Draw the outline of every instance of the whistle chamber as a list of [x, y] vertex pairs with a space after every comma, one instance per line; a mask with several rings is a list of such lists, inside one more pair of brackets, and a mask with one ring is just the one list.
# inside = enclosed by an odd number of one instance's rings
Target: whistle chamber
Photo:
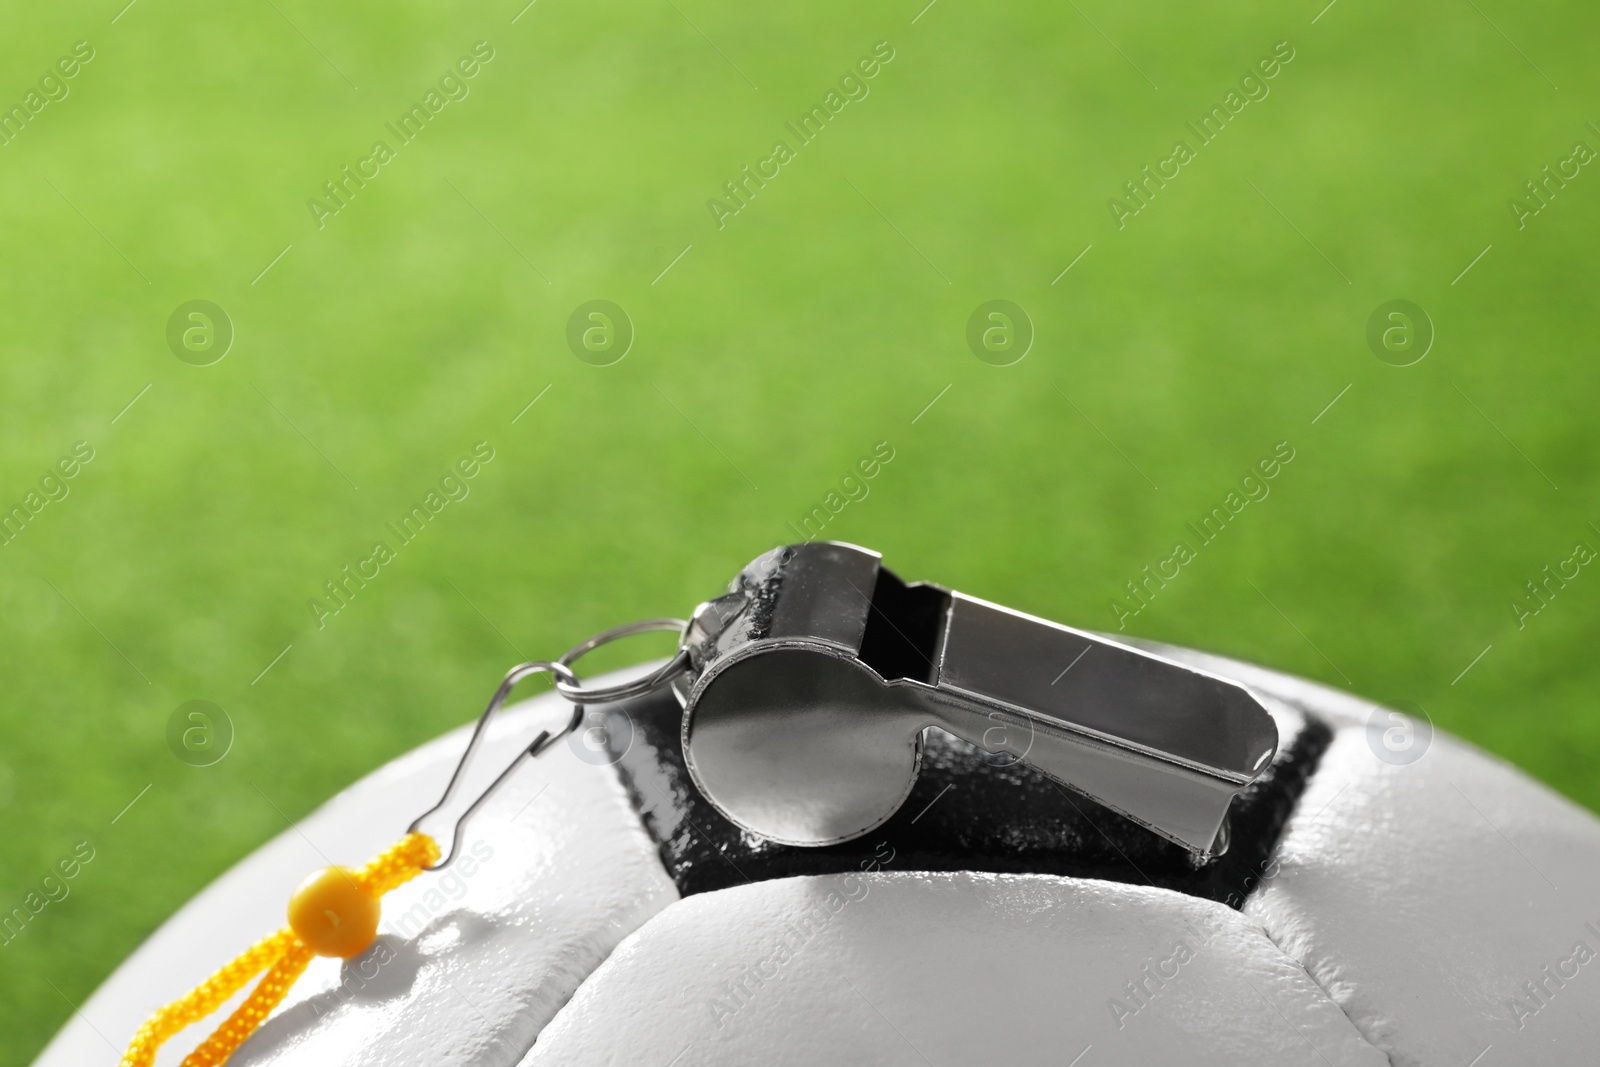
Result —
[[773, 549], [742, 570], [727, 594], [698, 607], [682, 640], [689, 664], [673, 685], [684, 707], [682, 737], [686, 763], [697, 786], [726, 817], [749, 832], [787, 845], [820, 846], [851, 840], [879, 826], [901, 806], [918, 774], [924, 730], [937, 726], [1005, 760], [1026, 762], [1052, 779], [1203, 857], [1218, 856], [1227, 846], [1227, 813], [1234, 798], [1269, 766], [1279, 744], [1275, 720], [1245, 686], [1092, 633], [1074, 629], [928, 583], [904, 583], [870, 550], [842, 543], [812, 542]]

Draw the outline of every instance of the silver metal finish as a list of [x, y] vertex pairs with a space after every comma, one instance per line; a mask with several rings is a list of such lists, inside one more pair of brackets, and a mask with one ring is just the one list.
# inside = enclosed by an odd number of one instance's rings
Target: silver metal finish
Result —
[[[577, 679], [565, 664], [559, 662], [538, 661], [520, 664], [509, 671], [477, 721], [465, 750], [438, 802], [415, 819], [408, 828], [408, 833], [416, 832], [424, 820], [444, 807], [456, 789], [468, 764], [477, 748], [490, 718], [504, 703], [511, 690], [521, 681], [536, 674], [549, 672], [559, 682], [564, 681], [576, 686]], [[425, 869], [438, 870], [450, 864], [459, 850], [462, 826], [523, 760], [535, 757], [571, 732], [583, 716], [583, 705], [574, 706], [574, 714], [563, 729], [553, 735], [548, 731], [541, 731], [472, 802], [452, 825], [450, 850], [438, 863]]]
[[895, 814], [918, 775], [923, 731], [938, 726], [1008, 760], [1023, 760], [1060, 782], [1201, 855], [1216, 855], [1226, 846], [1226, 815], [1233, 798], [1268, 766], [1279, 743], [1273, 719], [1247, 688], [1111, 640], [926, 584], [907, 585], [881, 566], [878, 553], [842, 543], [809, 543], [773, 550], [754, 561], [735, 581], [731, 592], [698, 608], [683, 635], [684, 672], [672, 683], [685, 708], [682, 733], [686, 761], [697, 786], [732, 821], [757, 835], [792, 845], [822, 846], [862, 835]]
[[[688, 653], [681, 645], [682, 636], [690, 625], [687, 621], [674, 618], [657, 618], [621, 625], [599, 633], [572, 647], [555, 662], [568, 669], [567, 676], [556, 675], [554, 683], [558, 692], [567, 699], [576, 703], [595, 704], [609, 703], [643, 695], [668, 685], [689, 667]], [[680, 635], [680, 648], [674, 656], [654, 672], [631, 681], [607, 687], [584, 688], [569, 671], [578, 659], [602, 646], [624, 638], [644, 633], [673, 631]]]
[[[411, 823], [407, 832], [416, 832], [424, 820], [442, 809], [454, 793], [481, 740], [489, 720], [502, 705], [515, 685], [534, 674], [551, 673], [557, 691], [575, 706], [566, 727], [554, 734], [544, 730], [478, 795], [452, 825], [450, 851], [428, 870], [438, 870], [450, 864], [459, 850], [462, 826], [524, 760], [536, 757], [572, 732], [583, 719], [586, 704], [610, 703], [645, 694], [670, 684], [690, 666], [687, 651], [681, 647], [681, 636], [690, 624], [684, 620], [663, 618], [638, 621], [601, 632], [574, 646], [556, 661], [536, 661], [518, 665], [508, 672], [474, 727], [467, 746], [438, 802]], [[608, 643], [637, 634], [670, 630], [680, 634], [680, 651], [663, 666], [638, 679], [607, 687], [584, 688], [571, 668], [579, 658]]]

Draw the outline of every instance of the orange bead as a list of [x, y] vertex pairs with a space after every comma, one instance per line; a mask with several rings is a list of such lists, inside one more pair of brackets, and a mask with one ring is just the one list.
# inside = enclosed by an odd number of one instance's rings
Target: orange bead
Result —
[[379, 900], [359, 886], [349, 868], [336, 866], [320, 869], [309, 876], [293, 891], [288, 910], [289, 925], [302, 942], [312, 951], [321, 956], [351, 958], [365, 951], [375, 939], [381, 910]]

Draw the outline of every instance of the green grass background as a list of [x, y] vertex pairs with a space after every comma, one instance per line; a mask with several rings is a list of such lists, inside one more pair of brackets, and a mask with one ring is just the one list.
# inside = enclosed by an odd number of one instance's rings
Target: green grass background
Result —
[[[1478, 2], [1193, 5], [825, 3], [780, 12], [709, 0], [436, 4], [150, 0], [13, 9], [0, 48], [0, 101], [13, 102], [80, 38], [98, 54], [0, 157], [0, 501], [13, 505], [80, 439], [96, 459], [0, 555], [0, 906], [9, 911], [81, 840], [97, 857], [0, 955], [0, 1062], [25, 1062], [139, 940], [218, 873], [356, 777], [473, 715], [505, 667], [627, 619], [687, 612], [821, 501], [879, 440], [896, 456], [825, 534], [876, 547], [897, 570], [1077, 625], [1114, 629], [1110, 601], [1282, 439], [1297, 458], [1128, 628], [1301, 673], [1375, 699], [1403, 700], [1591, 808], [1598, 808], [1600, 575], [1587, 568], [1522, 630], [1509, 607], [1526, 582], [1584, 541], [1599, 548], [1595, 252], [1600, 176], [1591, 164], [1520, 231], [1506, 202], [1581, 139], [1600, 148], [1595, 7]], [[472, 86], [319, 232], [304, 203], [480, 39], [497, 51]], [[496, 457], [414, 544], [320, 631], [306, 604], [478, 440]], [[896, 50], [871, 87], [719, 232], [705, 203], [881, 39]], [[1121, 231], [1105, 203], [1282, 39], [1297, 51], [1270, 88]], [[1427, 308], [1438, 336], [1423, 362], [1400, 369], [1377, 360], [1363, 340], [1368, 313], [1397, 296]], [[968, 314], [991, 297], [1020, 303], [1037, 329], [1028, 357], [1008, 368], [980, 363], [963, 341]], [[172, 309], [196, 297], [222, 304], [238, 332], [227, 358], [207, 368], [180, 363], [163, 339]], [[594, 368], [566, 348], [568, 314], [594, 297], [626, 307], [638, 336], [621, 363]], [[188, 767], [165, 744], [167, 717], [191, 698], [224, 706], [237, 734], [221, 763]]]

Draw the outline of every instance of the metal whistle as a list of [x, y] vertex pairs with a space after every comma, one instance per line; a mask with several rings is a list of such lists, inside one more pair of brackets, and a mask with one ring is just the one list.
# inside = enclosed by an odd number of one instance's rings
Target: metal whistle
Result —
[[1088, 632], [1073, 629], [927, 583], [907, 584], [881, 565], [879, 553], [843, 543], [815, 542], [773, 549], [744, 568], [726, 595], [699, 605], [683, 637], [687, 668], [673, 684], [683, 706], [682, 739], [686, 762], [699, 789], [730, 821], [763, 838], [795, 846], [822, 846], [858, 838], [889, 819], [905, 801], [919, 771], [924, 729], [938, 726], [1005, 760], [1023, 760], [1051, 778], [1204, 857], [1227, 848], [1227, 814], [1234, 797], [1265, 770], [1277, 750], [1275, 721], [1249, 690], [1235, 683]]

